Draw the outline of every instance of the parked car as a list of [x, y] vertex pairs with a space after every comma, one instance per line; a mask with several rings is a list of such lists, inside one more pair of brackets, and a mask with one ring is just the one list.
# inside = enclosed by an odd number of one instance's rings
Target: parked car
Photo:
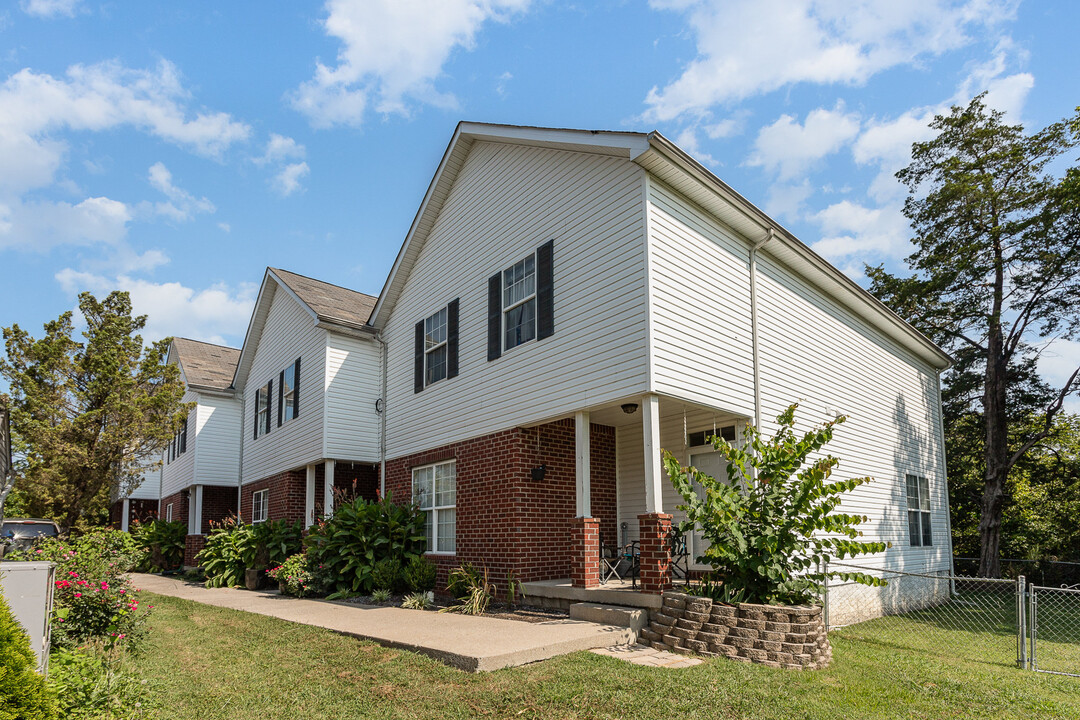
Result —
[[0, 557], [3, 557], [9, 546], [19, 551], [29, 548], [37, 538], [42, 536], [55, 537], [60, 534], [59, 526], [54, 521], [40, 518], [6, 518], [0, 526]]

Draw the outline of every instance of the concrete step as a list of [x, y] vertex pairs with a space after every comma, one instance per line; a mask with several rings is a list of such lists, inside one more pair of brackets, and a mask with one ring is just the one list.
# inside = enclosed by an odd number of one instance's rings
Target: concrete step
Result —
[[589, 602], [580, 602], [569, 605], [570, 618], [601, 624], [629, 628], [636, 636], [649, 623], [648, 611], [642, 608], [629, 607]]

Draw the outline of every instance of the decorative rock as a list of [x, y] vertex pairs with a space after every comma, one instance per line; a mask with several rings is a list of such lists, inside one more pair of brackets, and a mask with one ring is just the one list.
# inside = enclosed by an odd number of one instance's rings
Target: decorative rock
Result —
[[700, 629], [700, 632], [705, 633], [716, 634], [726, 636], [729, 631], [729, 627], [725, 625], [710, 623], [703, 623]]
[[712, 598], [693, 597], [695, 598], [690, 598], [685, 601], [685, 609], [694, 612], [703, 612], [708, 613], [713, 603]]
[[780, 669], [780, 663], [775, 661], [767, 660], [762, 660], [764, 661], [759, 661], [759, 665], [760, 664], [766, 667], [770, 667]]
[[776, 653], [781, 651], [781, 642], [765, 641], [759, 640], [755, 646], [757, 648], [770, 652]]
[[801, 654], [803, 651], [803, 645], [799, 643], [795, 643], [784, 642], [782, 645], [782, 651], [793, 654]]
[[[695, 630], [676, 627], [671, 632], [670, 637], [686, 640], [694, 638], [697, 634]], [[671, 642], [670, 638], [667, 642]]]
[[786, 637], [785, 633], [777, 632], [761, 631], [759, 635], [760, 639], [769, 641], [784, 642]]
[[677, 618], [673, 616], [663, 613], [657, 613], [652, 617], [653, 621], [662, 625], [670, 626], [676, 624]]
[[714, 603], [710, 609], [710, 613], [714, 618], [727, 617], [737, 617], [737, 608], [734, 606]]
[[718, 634], [699, 631], [696, 636], [696, 640], [702, 641], [710, 644], [720, 642], [724, 639], [725, 636]]
[[784, 633], [792, 632], [790, 623], [778, 621], [766, 621], [764, 630], [771, 632]]
[[686, 643], [686, 647], [694, 652], [699, 653], [707, 651], [708, 643], [698, 640], [688, 640]]
[[740, 619], [736, 617], [722, 617], [716, 618], [715, 616], [711, 616], [711, 619], [715, 620], [718, 623], [731, 628], [737, 627], [740, 621]]
[[651, 631], [659, 635], [664, 635], [670, 632], [672, 626], [664, 625], [654, 621], [650, 623], [649, 628]]
[[711, 616], [709, 612], [700, 612], [692, 610], [688, 607], [683, 613], [683, 619], [690, 620], [703, 624], [709, 622]]
[[689, 630], [695, 632], [699, 630], [703, 623], [688, 620], [684, 618], [678, 620], [675, 627], [679, 629]]
[[736, 638], [742, 638], [756, 640], [759, 638], [759, 634], [757, 630], [747, 628], [738, 627], [730, 629], [729, 633], [729, 637]]
[[758, 631], [765, 631], [765, 621], [745, 618], [740, 617], [739, 620], [738, 626], [742, 628], [752, 629]]
[[639, 631], [639, 638], [650, 643], [653, 642], [660, 641], [663, 636], [659, 633], [646, 628]]
[[768, 612], [767, 614], [770, 622], [774, 623], [783, 624], [790, 623], [790, 615], [785, 612]]
[[741, 650], [753, 649], [756, 640], [751, 639], [736, 637], [729, 637], [727, 643]]
[[751, 661], [759, 663], [764, 662], [768, 660], [767, 652], [766, 651], [754, 648], [744, 649], [740, 650], [740, 655], [749, 658]]

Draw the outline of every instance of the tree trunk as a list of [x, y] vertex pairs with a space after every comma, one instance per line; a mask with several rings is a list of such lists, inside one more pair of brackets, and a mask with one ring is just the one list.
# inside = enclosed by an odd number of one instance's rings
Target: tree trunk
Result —
[[1000, 577], [1000, 532], [1003, 502], [1008, 471], [1008, 442], [1006, 396], [1006, 362], [1003, 355], [1001, 329], [992, 325], [988, 345], [984, 398], [985, 438], [985, 480], [979, 528], [980, 540], [979, 577]]

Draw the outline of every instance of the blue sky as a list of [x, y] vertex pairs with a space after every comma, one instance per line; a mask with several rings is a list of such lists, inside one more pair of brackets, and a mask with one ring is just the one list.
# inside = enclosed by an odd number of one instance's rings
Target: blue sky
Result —
[[[1013, 120], [1034, 129], [1066, 116], [1080, 103], [1080, 65], [1074, 46], [1080, 3], [1061, 1], [916, 0], [876, 2], [849, 0], [682, 0], [565, 2], [531, 0], [338, 0], [322, 3], [17, 0], [0, 8], [0, 321], [40, 332], [41, 323], [74, 306], [77, 292], [129, 289], [139, 312], [150, 314], [148, 337], [179, 335], [240, 346], [264, 266], [277, 266], [377, 295], [458, 120], [595, 129], [661, 131], [858, 281], [864, 261], [900, 270], [909, 249], [901, 186], [892, 178], [933, 115], [982, 91]], [[1045, 353], [1041, 368], [1055, 380], [1080, 356], [1080, 343], [1058, 343]]]

